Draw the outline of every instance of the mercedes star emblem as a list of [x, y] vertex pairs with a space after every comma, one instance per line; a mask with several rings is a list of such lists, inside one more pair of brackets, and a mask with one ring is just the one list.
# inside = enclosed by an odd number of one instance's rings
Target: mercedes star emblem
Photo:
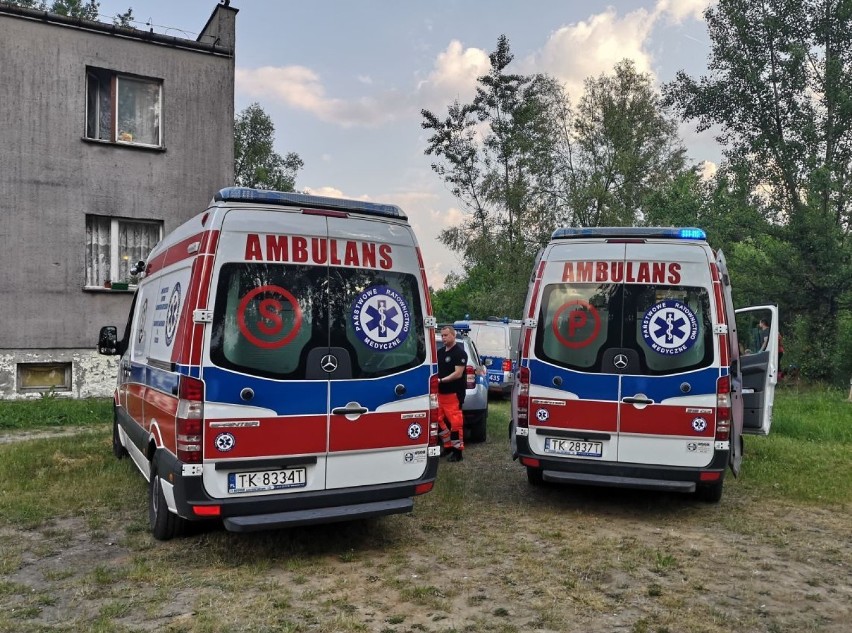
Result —
[[325, 372], [330, 373], [334, 372], [338, 366], [338, 359], [333, 355], [329, 354], [324, 356], [321, 360], [321, 367]]
[[622, 354], [617, 354], [614, 358], [613, 362], [615, 367], [619, 369], [623, 369], [627, 367], [628, 363], [628, 359], [626, 355]]

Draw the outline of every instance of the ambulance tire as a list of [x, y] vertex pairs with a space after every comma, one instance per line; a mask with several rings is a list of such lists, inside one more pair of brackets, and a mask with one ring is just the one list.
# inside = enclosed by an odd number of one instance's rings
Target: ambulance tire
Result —
[[717, 503], [721, 501], [723, 490], [723, 480], [720, 480], [712, 484], [704, 485], [699, 485], [696, 489], [696, 496], [700, 501], [708, 503]]
[[526, 466], [527, 476], [529, 484], [536, 486], [542, 486], [544, 482], [542, 469]]
[[112, 451], [115, 457], [120, 460], [129, 455], [126, 449], [122, 444], [120, 438], [117, 419], [114, 415], [112, 446]]
[[155, 463], [155, 459], [151, 463], [152, 468], [149, 485], [149, 523], [152, 534], [156, 540], [166, 541], [181, 535], [184, 531], [186, 523], [184, 519], [169, 511]]

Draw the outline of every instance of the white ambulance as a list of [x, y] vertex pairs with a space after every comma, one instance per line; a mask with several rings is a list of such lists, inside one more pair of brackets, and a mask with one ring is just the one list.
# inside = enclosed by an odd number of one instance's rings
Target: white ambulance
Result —
[[115, 400], [114, 451], [118, 458], [128, 454], [149, 482], [149, 518], [154, 537], [166, 540], [180, 533], [188, 521], [216, 519], [238, 532], [362, 518], [412, 511], [414, 496], [428, 492], [433, 487], [440, 450], [436, 439], [437, 387], [434, 324], [420, 248], [405, 215], [397, 206], [231, 187], [220, 191], [205, 211], [178, 228], [153, 249], [143, 269], [122, 340], [113, 325], [101, 329], [99, 352], [121, 355]]
[[[742, 458], [742, 432], [766, 434], [770, 431], [774, 386], [777, 381], [777, 310], [773, 305], [734, 311], [730, 283], [722, 252], [713, 253], [702, 230], [691, 228], [606, 228], [565, 228], [557, 230], [535, 264], [525, 307], [518, 378], [513, 394], [510, 433], [513, 457], [525, 466], [530, 483], [553, 482], [687, 492], [711, 502], [720, 501], [726, 468], [738, 474]], [[747, 321], [760, 313], [771, 323], [767, 350], [740, 358], [736, 320]]]

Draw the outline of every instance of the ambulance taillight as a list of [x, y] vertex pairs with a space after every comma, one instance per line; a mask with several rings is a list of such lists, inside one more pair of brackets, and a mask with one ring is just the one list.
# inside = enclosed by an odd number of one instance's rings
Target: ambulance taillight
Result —
[[729, 440], [731, 420], [731, 407], [730, 376], [723, 376], [718, 379], [717, 384], [716, 428], [715, 437], [716, 441], [725, 441]]
[[179, 460], [188, 463], [198, 463], [202, 462], [204, 398], [204, 383], [199, 379], [181, 375], [179, 385], [179, 397], [177, 409], [176, 424], [177, 456]]
[[518, 372], [517, 412], [517, 427], [528, 428], [528, 423], [529, 397], [530, 375], [530, 371], [528, 367], [521, 367]]
[[439, 378], [437, 374], [430, 376], [429, 387], [429, 401], [430, 405], [429, 428], [429, 446], [438, 446], [438, 418], [439, 414], [438, 403], [438, 392]]
[[468, 390], [475, 388], [476, 374], [474, 367], [470, 365], [467, 365], [465, 370], [466, 386], [465, 388]]

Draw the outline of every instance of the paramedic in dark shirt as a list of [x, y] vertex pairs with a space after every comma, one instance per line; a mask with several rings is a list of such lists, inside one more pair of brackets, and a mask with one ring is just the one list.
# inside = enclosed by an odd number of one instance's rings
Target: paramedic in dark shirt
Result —
[[456, 333], [452, 326], [444, 326], [441, 330], [441, 336], [444, 348], [438, 352], [438, 371], [439, 381], [438, 394], [439, 418], [443, 423], [439, 432], [444, 448], [451, 451], [448, 461], [454, 462], [463, 460], [464, 441], [462, 403], [464, 399], [465, 387], [465, 370], [467, 363], [467, 356], [462, 345], [456, 344]]

